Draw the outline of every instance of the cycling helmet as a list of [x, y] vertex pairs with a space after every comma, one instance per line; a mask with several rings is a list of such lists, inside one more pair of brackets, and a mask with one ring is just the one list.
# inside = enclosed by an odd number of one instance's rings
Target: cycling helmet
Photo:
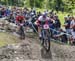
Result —
[[46, 13], [44, 13], [41, 15], [45, 18], [46, 17]]

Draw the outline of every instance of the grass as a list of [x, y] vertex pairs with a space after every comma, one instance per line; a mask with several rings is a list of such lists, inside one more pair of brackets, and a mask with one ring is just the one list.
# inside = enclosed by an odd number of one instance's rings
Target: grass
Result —
[[8, 33], [6, 33], [0, 32], [0, 47], [4, 46], [8, 44], [11, 44], [18, 43], [20, 40], [16, 37]]

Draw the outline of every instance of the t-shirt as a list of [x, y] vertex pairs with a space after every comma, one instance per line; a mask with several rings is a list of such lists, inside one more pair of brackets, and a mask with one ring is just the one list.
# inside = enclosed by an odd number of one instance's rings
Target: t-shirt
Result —
[[48, 21], [50, 28], [54, 29], [54, 25], [53, 21], [49, 20], [51, 21]]
[[59, 19], [56, 19], [55, 22], [55, 28], [61, 27], [61, 24]]
[[66, 24], [68, 25], [64, 28], [69, 29], [70, 29], [71, 20], [66, 20], [65, 23]]

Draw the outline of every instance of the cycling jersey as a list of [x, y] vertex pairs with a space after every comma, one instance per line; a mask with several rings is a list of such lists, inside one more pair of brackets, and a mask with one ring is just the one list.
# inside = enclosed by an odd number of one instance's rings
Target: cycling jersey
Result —
[[24, 22], [24, 16], [20, 16], [20, 15], [16, 17], [16, 21], [20, 23], [22, 23], [23, 20]]
[[23, 16], [17, 16], [16, 19], [18, 21], [22, 20], [20, 21], [24, 20], [24, 17]]
[[37, 23], [38, 25], [42, 25], [46, 23], [46, 25], [47, 23], [48, 25], [49, 17], [45, 17], [45, 18], [42, 16], [41, 15], [38, 19]]

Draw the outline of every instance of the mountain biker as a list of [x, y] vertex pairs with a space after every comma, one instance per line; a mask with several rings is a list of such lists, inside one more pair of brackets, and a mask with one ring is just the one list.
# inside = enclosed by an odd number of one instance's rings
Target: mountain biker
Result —
[[41, 33], [41, 27], [39, 26], [46, 24], [48, 24], [49, 17], [47, 17], [46, 13], [44, 13], [40, 16], [39, 17], [37, 21], [36, 20], [38, 27], [39, 36], [40, 40], [42, 36]]
[[16, 18], [16, 23], [19, 27], [18, 26], [18, 31], [20, 27], [22, 25], [24, 25], [25, 21], [25, 19], [21, 12], [18, 12]]

